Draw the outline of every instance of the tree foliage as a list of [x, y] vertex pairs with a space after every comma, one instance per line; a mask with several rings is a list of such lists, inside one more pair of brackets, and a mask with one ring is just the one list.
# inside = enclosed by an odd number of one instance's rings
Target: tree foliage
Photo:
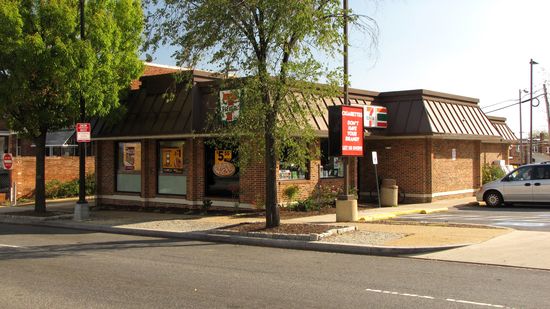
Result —
[[[287, 159], [301, 166], [316, 153], [311, 151], [316, 133], [309, 120], [312, 114], [320, 111], [306, 106], [305, 102], [336, 95], [338, 81], [342, 79], [340, 71], [331, 64], [332, 58], [340, 53], [343, 42], [343, 11], [340, 0], [246, 0], [242, 1], [224, 0], [188, 0], [178, 1], [146, 0], [150, 13], [147, 17], [147, 47], [154, 49], [167, 44], [177, 47], [174, 55], [179, 65], [189, 67], [206, 64], [223, 73], [236, 68], [245, 78], [229, 82], [221, 88], [238, 88], [241, 104], [240, 116], [236, 122], [218, 127], [218, 132], [223, 134], [223, 142], [233, 142], [239, 145], [239, 159], [245, 163], [265, 161], [266, 177], [266, 226], [279, 225], [276, 188], [276, 163], [284, 154]], [[351, 15], [351, 22], [359, 21], [356, 16]]]
[[79, 0], [0, 0], [0, 111], [6, 118], [11, 129], [35, 141], [37, 148], [37, 190], [36, 211], [45, 211], [43, 196], [44, 185], [43, 162], [44, 141], [47, 132], [73, 126], [79, 115], [79, 99], [82, 94], [86, 104], [87, 116], [105, 115], [119, 106], [119, 101], [132, 80], [140, 76], [142, 67], [138, 51], [141, 41], [141, 32], [144, 24], [140, 0], [107, 0], [86, 2], [85, 9], [86, 40], [81, 40], [80, 29]]

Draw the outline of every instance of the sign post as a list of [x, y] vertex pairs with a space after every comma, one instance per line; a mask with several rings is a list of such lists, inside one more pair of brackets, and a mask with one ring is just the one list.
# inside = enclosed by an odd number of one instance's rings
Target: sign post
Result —
[[379, 185], [380, 185], [377, 172], [378, 159], [377, 158], [377, 153], [376, 151], [372, 151], [372, 162], [374, 166], [375, 173], [375, 177], [377, 192], [378, 207], [381, 208], [380, 190]]
[[[89, 218], [89, 207], [88, 203], [85, 198], [85, 150], [86, 148], [85, 143], [91, 142], [91, 124], [82, 122], [76, 124], [76, 139], [78, 143], [79, 155], [79, 199], [76, 204], [74, 210], [74, 220], [79, 221], [85, 220]], [[83, 110], [81, 105], [81, 119], [83, 119]]]

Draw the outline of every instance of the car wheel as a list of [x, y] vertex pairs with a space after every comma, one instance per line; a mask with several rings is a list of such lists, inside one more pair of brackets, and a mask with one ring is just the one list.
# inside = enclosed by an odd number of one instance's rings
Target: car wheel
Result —
[[495, 191], [491, 191], [487, 193], [486, 192], [484, 199], [485, 203], [486, 201], [487, 206], [494, 207], [499, 206], [503, 203], [503, 199], [500, 193], [499, 193]]

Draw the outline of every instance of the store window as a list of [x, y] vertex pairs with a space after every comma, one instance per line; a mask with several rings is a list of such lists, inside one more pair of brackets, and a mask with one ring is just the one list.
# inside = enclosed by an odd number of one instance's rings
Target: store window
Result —
[[296, 164], [289, 162], [287, 152], [283, 151], [282, 157], [279, 163], [279, 180], [304, 180], [309, 179], [309, 162], [307, 162], [305, 167], [303, 168]]
[[134, 192], [138, 193], [141, 192], [141, 143], [137, 142], [120, 142], [118, 145], [117, 153], [118, 151], [116, 186], [116, 190], [120, 192]]
[[328, 139], [321, 139], [320, 143], [321, 149], [321, 159], [320, 174], [320, 178], [332, 178], [343, 177], [343, 162], [340, 157], [333, 157], [328, 155], [329, 151], [329, 146]]
[[187, 175], [186, 166], [184, 162], [184, 151], [185, 141], [161, 141], [159, 144], [158, 151], [159, 165], [158, 172], [157, 193], [162, 194], [186, 195], [186, 191]]
[[213, 197], [238, 198], [240, 193], [240, 172], [237, 164], [238, 160], [238, 151], [228, 146], [222, 147], [224, 146], [217, 147], [208, 142], [205, 144], [206, 165], [205, 163], [206, 187], [206, 195], [209, 197]]

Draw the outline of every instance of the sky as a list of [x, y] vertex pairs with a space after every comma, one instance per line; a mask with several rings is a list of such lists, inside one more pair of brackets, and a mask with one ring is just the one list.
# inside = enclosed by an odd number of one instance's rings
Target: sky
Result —
[[[372, 17], [376, 22], [379, 29], [378, 44], [373, 46], [369, 37], [358, 29], [350, 28], [349, 68], [351, 87], [375, 91], [393, 91], [415, 89], [425, 89], [480, 99], [480, 105], [485, 113], [517, 102], [520, 89], [530, 90], [530, 58], [539, 63], [533, 66], [533, 89], [536, 95], [542, 93], [542, 84], [550, 80], [550, 0], [388, 0], [384, 1], [368, 0], [349, 0], [350, 7], [355, 13]], [[506, 118], [509, 125], [519, 138], [519, 105], [514, 106], [487, 114]], [[533, 130], [548, 130], [544, 97], [540, 96], [540, 105], [533, 108]], [[169, 57], [170, 51], [166, 49], [154, 55], [156, 63], [173, 65], [175, 61]], [[524, 137], [529, 132], [529, 103], [523, 103], [522, 108]], [[524, 99], [530, 96], [526, 93]]]

